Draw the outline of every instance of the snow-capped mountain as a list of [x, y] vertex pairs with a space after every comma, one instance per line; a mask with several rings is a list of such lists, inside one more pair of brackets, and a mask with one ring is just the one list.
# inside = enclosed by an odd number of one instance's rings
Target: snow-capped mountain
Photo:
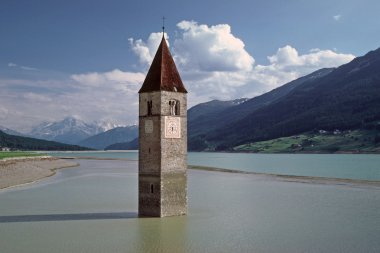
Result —
[[126, 127], [126, 125], [118, 124], [112, 122], [102, 121], [95, 121], [94, 124], [98, 126], [102, 129], [103, 129], [102, 133], [103, 132], [119, 127]]
[[232, 103], [234, 105], [238, 105], [243, 103], [249, 100], [249, 98], [241, 98], [239, 99], [231, 100], [230, 103]]
[[107, 130], [115, 124], [102, 122], [100, 123], [87, 123], [79, 119], [72, 117], [67, 117], [61, 121], [55, 122], [45, 122], [33, 128], [29, 135], [33, 137], [48, 140], [52, 140], [65, 143], [72, 144], [76, 144], [81, 141], [89, 137], [103, 132]]
[[21, 133], [16, 131], [0, 125], [0, 131], [1, 131], [7, 134], [12, 135], [21, 136], [25, 136], [25, 135]]

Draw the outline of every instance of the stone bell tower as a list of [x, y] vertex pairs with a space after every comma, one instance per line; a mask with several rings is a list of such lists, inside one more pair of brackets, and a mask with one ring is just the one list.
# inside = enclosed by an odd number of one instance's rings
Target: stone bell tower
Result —
[[139, 216], [145, 216], [162, 217], [167, 216], [186, 215], [187, 209], [187, 93], [163, 35], [161, 42], [149, 70], [144, 82], [139, 92], [139, 184], [138, 188], [139, 194]]

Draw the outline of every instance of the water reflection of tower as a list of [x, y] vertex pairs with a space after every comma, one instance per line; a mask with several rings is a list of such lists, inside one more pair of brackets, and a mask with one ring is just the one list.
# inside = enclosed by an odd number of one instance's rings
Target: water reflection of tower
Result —
[[136, 239], [134, 242], [137, 248], [133, 250], [134, 246], [131, 247], [131, 251], [148, 253], [150, 252], [154, 253], [159, 252], [187, 252], [191, 244], [189, 240], [189, 236], [187, 233], [187, 216], [183, 216], [179, 217], [172, 217], [168, 219], [150, 218], [146, 218], [138, 219], [137, 234]]

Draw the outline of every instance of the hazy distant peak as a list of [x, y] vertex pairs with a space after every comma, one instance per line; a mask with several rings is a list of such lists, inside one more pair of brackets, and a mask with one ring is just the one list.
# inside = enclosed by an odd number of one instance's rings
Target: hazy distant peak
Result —
[[117, 127], [126, 127], [127, 125], [122, 124], [118, 124], [111, 121], [94, 121], [94, 124], [101, 128], [102, 129], [103, 129], [102, 133], [103, 132], [113, 129]]
[[0, 131], [4, 132], [5, 133], [10, 135], [23, 136], [23, 134], [14, 130], [8, 128], [0, 125]]

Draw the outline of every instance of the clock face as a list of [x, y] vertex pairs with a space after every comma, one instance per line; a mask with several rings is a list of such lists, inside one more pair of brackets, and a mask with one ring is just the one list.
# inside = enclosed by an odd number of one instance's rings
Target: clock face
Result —
[[146, 120], [145, 123], [145, 133], [152, 133], [153, 131], [153, 121], [151, 120]]
[[180, 117], [172, 117], [166, 116], [165, 119], [165, 138], [181, 138], [181, 132], [180, 121]]

